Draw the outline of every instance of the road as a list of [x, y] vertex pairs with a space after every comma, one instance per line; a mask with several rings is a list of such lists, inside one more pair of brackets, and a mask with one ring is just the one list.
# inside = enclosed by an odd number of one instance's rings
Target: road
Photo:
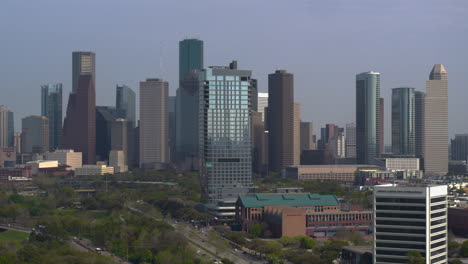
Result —
[[209, 243], [208, 238], [201, 231], [194, 228], [190, 225], [169, 221], [165, 219], [160, 219], [153, 216], [136, 208], [127, 205], [127, 208], [132, 211], [150, 218], [157, 221], [163, 221], [173, 226], [176, 230], [187, 229], [188, 232], [178, 232], [181, 234], [191, 243], [194, 248], [202, 254], [205, 253], [205, 254], [216, 255], [216, 259], [226, 258], [231, 260], [237, 264], [255, 264], [266, 263], [265, 261], [259, 260], [256, 258], [247, 254], [242, 254], [242, 252], [236, 252], [233, 248], [229, 247], [221, 252], [218, 251], [214, 243]]

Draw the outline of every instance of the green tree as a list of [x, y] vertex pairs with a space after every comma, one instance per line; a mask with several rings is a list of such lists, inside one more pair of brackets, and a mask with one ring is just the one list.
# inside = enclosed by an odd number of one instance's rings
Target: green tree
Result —
[[461, 245], [458, 243], [454, 241], [449, 241], [448, 244], [448, 251], [449, 257], [453, 257], [457, 255], [460, 251]]
[[261, 224], [255, 224], [251, 226], [250, 225], [249, 232], [249, 233], [257, 237], [259, 237], [261, 235], [262, 227], [261, 229]]
[[463, 257], [468, 257], [468, 240], [467, 240], [463, 242], [460, 249], [460, 255]]
[[408, 259], [408, 263], [411, 264], [425, 264], [425, 260], [424, 258], [419, 251], [411, 250], [407, 252]]

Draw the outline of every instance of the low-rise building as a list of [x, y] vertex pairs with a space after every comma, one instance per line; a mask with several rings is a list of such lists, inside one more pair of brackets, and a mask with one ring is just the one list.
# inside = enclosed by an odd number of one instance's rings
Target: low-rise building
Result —
[[0, 168], [14, 167], [16, 163], [16, 152], [14, 148], [12, 147], [4, 147], [0, 148]]
[[287, 167], [285, 172], [287, 177], [292, 178], [296, 180], [303, 181], [330, 181], [346, 183], [353, 183], [355, 179], [356, 172], [364, 170], [379, 170], [379, 166], [369, 165], [297, 165], [293, 166]]
[[77, 168], [81, 168], [82, 166], [82, 152], [75, 152], [74, 150], [66, 149], [59, 149], [53, 152], [47, 152], [45, 155], [45, 159], [48, 160], [57, 160], [60, 164], [64, 164], [69, 166], [68, 170], [74, 170]]
[[98, 175], [112, 174], [114, 173], [114, 169], [113, 167], [109, 167], [105, 165], [84, 165], [80, 168], [76, 168], [75, 171], [75, 176], [79, 176]]
[[335, 195], [325, 195], [302, 193], [304, 194], [261, 194], [240, 196], [236, 204], [236, 218], [243, 231], [247, 231], [252, 225], [264, 222], [268, 224], [273, 237], [304, 235], [321, 239], [326, 239], [334, 236], [339, 230], [358, 230], [364, 235], [370, 235], [372, 228], [372, 211], [348, 205], [342, 206]]
[[27, 163], [26, 166], [27, 166], [31, 167], [32, 173], [32, 175], [36, 175], [38, 174], [40, 169], [51, 168], [58, 168], [59, 164], [58, 161], [54, 160], [39, 160], [35, 161], [32, 161]]

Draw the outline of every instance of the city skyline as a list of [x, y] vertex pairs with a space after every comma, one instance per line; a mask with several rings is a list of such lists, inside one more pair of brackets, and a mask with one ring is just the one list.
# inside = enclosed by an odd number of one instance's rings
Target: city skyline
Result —
[[[126, 45], [116, 43], [121, 38], [113, 33], [113, 29], [104, 35], [108, 37], [88, 38], [82, 36], [88, 33], [93, 35], [108, 30], [107, 25], [99, 25], [89, 32], [80, 28], [72, 28], [79, 40], [70, 43], [67, 37], [69, 33], [60, 26], [56, 32], [65, 39], [62, 44], [40, 45], [23, 44], [25, 56], [15, 56], [19, 51], [13, 43], [28, 43], [29, 36], [24, 34], [31, 23], [27, 21], [14, 25], [19, 34], [13, 35], [11, 29], [6, 29], [6, 61], [16, 61], [11, 65], [2, 64], [0, 68], [5, 74], [3, 91], [11, 98], [7, 105], [15, 114], [16, 131], [19, 131], [19, 121], [22, 117], [37, 113], [41, 102], [25, 100], [21, 95], [25, 93], [39, 93], [40, 84], [59, 81], [64, 84], [64, 97], [67, 98], [71, 88], [69, 53], [76, 50], [91, 50], [99, 54], [99, 64], [96, 82], [97, 105], [110, 105], [114, 98], [103, 96], [110, 93], [117, 83], [125, 83], [132, 87], [138, 87], [138, 81], [147, 76], [161, 75], [170, 82], [170, 94], [175, 94], [178, 78], [177, 42], [190, 35], [197, 37], [205, 42], [205, 65], [221, 65], [230, 59], [237, 59], [242, 62], [241, 67], [253, 70], [252, 77], [259, 79], [259, 92], [266, 92], [267, 74], [277, 69], [285, 69], [296, 75], [296, 99], [302, 106], [302, 116], [304, 120], [313, 121], [318, 129], [326, 123], [335, 123], [342, 126], [353, 121], [354, 111], [353, 100], [349, 100], [353, 94], [353, 78], [356, 73], [369, 70], [379, 71], [382, 75], [382, 97], [389, 100], [392, 87], [410, 86], [424, 92], [427, 73], [434, 63], [443, 63], [451, 74], [449, 99], [450, 137], [457, 133], [465, 133], [468, 129], [460, 114], [467, 91], [463, 89], [467, 69], [465, 55], [449, 52], [466, 43], [466, 38], [457, 32], [463, 32], [467, 24], [457, 9], [466, 5], [453, 2], [441, 8], [442, 4], [420, 5], [414, 3], [386, 4], [382, 3], [363, 7], [363, 1], [359, 1], [355, 10], [345, 4], [334, 10], [334, 3], [321, 3], [316, 10], [332, 11], [330, 17], [345, 14], [345, 19], [365, 13], [363, 19], [348, 24], [365, 32], [383, 26], [384, 31], [400, 29], [403, 34], [412, 34], [415, 42], [389, 46], [378, 40], [369, 50], [379, 50], [378, 56], [370, 56], [368, 50], [362, 51], [356, 40], [345, 44], [337, 44], [346, 35], [347, 25], [342, 21], [328, 24], [322, 30], [309, 28], [321, 16], [306, 3], [297, 3], [286, 6], [280, 3], [271, 3], [276, 8], [284, 7], [286, 12], [298, 11], [298, 17], [285, 22], [285, 27], [302, 19], [307, 23], [300, 23], [299, 28], [318, 35], [326, 45], [334, 44], [332, 51], [341, 54], [339, 63], [334, 59], [327, 60], [331, 54], [325, 49], [323, 56], [316, 51], [309, 49], [301, 43], [309, 43], [310, 37], [297, 36], [297, 31], [286, 32], [287, 43], [282, 40], [276, 43], [276, 36], [268, 36], [258, 42], [263, 44], [270, 39], [268, 47], [253, 46], [248, 49], [224, 33], [218, 38], [213, 34], [200, 34], [208, 20], [202, 17], [187, 27], [176, 24], [171, 32], [164, 29], [157, 37], [138, 36], [138, 50], [132, 50]], [[406, 9], [415, 10], [419, 19], [405, 30], [399, 22], [392, 26], [385, 23], [393, 14], [404, 18], [411, 15]], [[385, 145], [390, 145], [390, 104], [386, 104], [385, 133]], [[443, 21], [429, 29], [425, 24], [437, 9]], [[371, 25], [364, 23], [376, 15], [363, 12], [381, 10], [386, 11], [384, 16]], [[268, 27], [264, 24], [253, 23], [253, 13], [247, 12], [246, 24], [251, 22], [256, 32]], [[101, 18], [103, 4], [99, 3], [86, 24]], [[37, 67], [41, 53], [51, 55], [38, 72]], [[335, 103], [327, 105], [321, 98], [329, 98], [338, 93], [342, 94]], [[150, 22], [144, 17], [128, 23], [131, 28], [140, 23]], [[160, 4], [170, 14], [175, 12], [173, 4]], [[445, 39], [429, 35], [447, 28], [451, 29], [442, 33]], [[227, 3], [213, 6], [214, 10], [236, 6]], [[324, 51], [324, 44], [314, 41], [314, 49]], [[292, 47], [278, 55], [277, 50], [288, 43]], [[12, 13], [20, 7], [13, 3], [8, 4]], [[48, 18], [38, 24], [56, 22]], [[41, 38], [51, 35], [37, 28], [36, 32], [46, 33]], [[310, 75], [315, 78], [312, 86], [308, 79]], [[140, 7], [152, 7], [154, 4], [140, 4]], [[403, 61], [407, 67], [394, 67]], [[318, 91], [322, 92], [320, 98], [312, 96]], [[321, 108], [328, 115], [317, 115]], [[127, 8], [127, 12], [135, 12], [137, 8]], [[143, 26], [147, 31], [152, 22]], [[204, 6], [192, 6], [196, 11]], [[161, 52], [163, 60], [162, 67], [159, 59]], [[297, 57], [297, 51], [306, 56]], [[337, 105], [341, 111], [332, 111]], [[39, 10], [44, 7], [38, 7], [30, 10]], [[12, 14], [8, 13], [4, 17], [8, 18]], [[133, 32], [128, 32], [131, 40]], [[121, 7], [126, 4], [116, 3]], [[30, 56], [35, 50], [40, 51]], [[85, 0], [83, 6], [89, 5]], [[32, 12], [26, 9], [25, 14]], [[267, 21], [273, 18], [266, 16]], [[221, 29], [216, 27], [215, 33]]]

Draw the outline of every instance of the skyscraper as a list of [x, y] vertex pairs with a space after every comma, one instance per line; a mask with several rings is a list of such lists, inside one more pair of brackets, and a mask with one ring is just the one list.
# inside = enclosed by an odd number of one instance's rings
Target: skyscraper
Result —
[[280, 171], [288, 166], [299, 165], [295, 163], [299, 158], [299, 153], [295, 153], [294, 130], [295, 132], [294, 79], [293, 74], [289, 73], [285, 70], [278, 70], [274, 73], [269, 75], [268, 90], [268, 104], [267, 123], [269, 134], [269, 169], [273, 171]]
[[49, 150], [49, 121], [47, 117], [41, 116], [29, 116], [22, 119], [22, 153], [44, 153]]
[[379, 101], [379, 110], [378, 129], [378, 143], [379, 141], [378, 148], [378, 154], [379, 158], [385, 151], [384, 136], [384, 112], [385, 114], [384, 107], [384, 98], [380, 98]]
[[73, 88], [69, 98], [66, 115], [63, 126], [63, 131], [60, 145], [64, 148], [69, 149], [73, 149], [74, 151], [83, 153], [83, 164], [94, 164], [96, 156], [95, 150], [96, 146], [96, 130], [95, 126], [96, 122], [95, 73], [95, 53], [91, 52], [73, 52], [73, 64], [72, 74]]
[[251, 104], [251, 84], [250, 80], [251, 70], [237, 70], [237, 62], [232, 62], [229, 67], [210, 67], [203, 70], [199, 73], [200, 88], [199, 101], [200, 160], [200, 171], [202, 179], [202, 198], [210, 203], [214, 203], [220, 200], [236, 200], [239, 194], [244, 194], [249, 191], [252, 186], [252, 159]]
[[169, 128], [168, 119], [168, 92], [169, 86], [168, 82], [162, 80], [157, 78], [154, 79], [150, 78], [145, 81], [140, 82], [140, 105], [139, 148], [139, 160], [141, 168], [160, 168], [168, 163], [169, 163], [169, 143], [168, 132]]
[[425, 136], [424, 129], [424, 121], [425, 113], [424, 109], [425, 105], [425, 93], [420, 91], [415, 91], [415, 153], [416, 157], [421, 158], [421, 167], [424, 168], [424, 160], [423, 162], [424, 154], [424, 140]]
[[204, 44], [202, 40], [196, 39], [185, 39], [179, 42], [179, 81], [181, 81], [193, 70], [199, 70], [203, 69], [204, 65], [204, 52], [203, 48]]
[[252, 120], [253, 142], [253, 169], [258, 173], [263, 174], [267, 172], [267, 160], [268, 156], [267, 149], [267, 136], [266, 136], [264, 123], [262, 120], [262, 113], [252, 111]]
[[467, 161], [468, 159], [468, 134], [456, 134], [454, 139], [451, 140], [451, 160], [462, 160]]
[[374, 263], [378, 264], [383, 263], [408, 263], [408, 251], [413, 250], [419, 252], [425, 259], [424, 263], [447, 263], [448, 258], [447, 255], [447, 185], [435, 186], [395, 186], [383, 185], [374, 187], [374, 230], [373, 249]]
[[301, 122], [300, 125], [300, 135], [301, 141], [300, 139], [301, 145], [301, 153], [305, 150], [310, 150], [315, 149], [315, 143], [314, 139], [313, 126], [312, 122]]
[[52, 151], [58, 148], [59, 143], [62, 132], [62, 85], [60, 82], [55, 84], [49, 84], [41, 86], [41, 115], [47, 117], [49, 121], [49, 146], [51, 151]]
[[429, 176], [436, 176], [445, 175], [448, 170], [448, 76], [447, 72], [442, 64], [435, 64], [430, 74], [429, 80], [426, 83], [425, 112], [425, 155], [424, 160], [425, 174]]
[[0, 147], [8, 147], [9, 145], [8, 137], [9, 135], [9, 110], [6, 106], [0, 105]]
[[346, 154], [346, 158], [356, 158], [356, 127], [355, 123], [348, 123], [350, 124], [346, 124], [346, 132], [345, 137], [346, 145], [345, 150]]
[[380, 73], [370, 71], [356, 75], [356, 148], [357, 164], [368, 164], [373, 163], [374, 159], [378, 157], [379, 153], [380, 139], [379, 140], [380, 128], [379, 124], [380, 120]]
[[127, 120], [133, 124], [129, 125], [135, 127], [136, 123], [136, 96], [134, 91], [129, 87], [125, 85], [116, 85], [116, 107], [119, 117]]
[[392, 88], [392, 115], [391, 119], [392, 125], [392, 151], [394, 154], [407, 155], [415, 155], [415, 89], [408, 87]]
[[268, 93], [264, 93], [260, 92], [258, 93], [257, 106], [258, 112], [262, 113], [262, 121], [265, 122], [265, 108], [269, 107], [268, 106]]
[[111, 150], [112, 132], [112, 125], [114, 121], [119, 117], [118, 112], [115, 108], [107, 106], [96, 106], [96, 155], [99, 161], [105, 161], [109, 159], [109, 154]]
[[174, 143], [176, 152], [174, 156], [178, 163], [178, 167], [184, 170], [196, 169], [198, 163], [197, 159], [198, 155], [198, 110], [199, 90], [198, 73], [204, 66], [204, 44], [202, 40], [194, 39], [185, 39], [179, 42], [179, 87], [176, 94], [175, 125], [175, 139]]
[[170, 161], [175, 163], [176, 159], [176, 96], [169, 96], [168, 99], [168, 116], [169, 132], [168, 136], [169, 140], [170, 152]]

